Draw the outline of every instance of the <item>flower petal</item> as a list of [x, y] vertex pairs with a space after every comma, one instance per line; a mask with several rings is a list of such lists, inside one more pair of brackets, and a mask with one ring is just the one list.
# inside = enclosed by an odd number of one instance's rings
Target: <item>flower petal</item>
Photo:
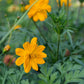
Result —
[[41, 52], [45, 49], [45, 46], [41, 45], [39, 45], [35, 50], [34, 52], [36, 53]]
[[26, 11], [28, 9], [30, 5], [26, 5], [25, 8]]
[[45, 62], [45, 60], [41, 58], [35, 58], [34, 61], [38, 64], [44, 64]]
[[37, 37], [33, 37], [30, 44], [30, 53], [34, 52], [33, 51], [37, 46]]
[[34, 70], [38, 71], [38, 65], [33, 61], [35, 60], [31, 60], [31, 65]]
[[31, 66], [29, 57], [27, 56], [25, 59], [24, 65], [24, 69], [27, 74], [31, 69]]
[[47, 56], [47, 54], [43, 52], [39, 53], [36, 53], [35, 56], [39, 58], [46, 58]]
[[37, 14], [40, 21], [44, 21], [45, 19], [45, 17], [43, 13], [40, 12], [38, 13]]
[[24, 63], [24, 57], [21, 57], [17, 58], [17, 60], [15, 62], [16, 65], [19, 66]]
[[23, 47], [25, 50], [29, 50], [30, 44], [29, 42], [25, 42], [23, 45]]
[[33, 16], [33, 19], [35, 22], [38, 21], [38, 15], [37, 14]]
[[16, 48], [15, 53], [16, 51], [16, 55], [21, 56], [25, 56], [25, 52], [24, 49], [20, 48]]

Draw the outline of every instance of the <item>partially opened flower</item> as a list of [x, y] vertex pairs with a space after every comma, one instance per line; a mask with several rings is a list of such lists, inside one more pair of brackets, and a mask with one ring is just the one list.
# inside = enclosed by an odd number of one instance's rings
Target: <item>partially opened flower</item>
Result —
[[9, 51], [11, 47], [9, 46], [11, 45], [6, 45], [3, 50], [3, 52], [5, 52]]
[[[33, 18], [34, 21], [39, 21], [37, 20], [44, 21], [47, 17], [47, 11], [50, 12], [51, 12], [51, 6], [49, 4], [48, 6], [49, 0], [38, 0], [38, 2], [34, 5], [33, 6], [28, 13], [29, 18]], [[25, 7], [26, 11], [36, 0], [29, 0], [29, 5], [26, 5]]]
[[[15, 5], [10, 5], [8, 8], [8, 12], [13, 13], [11, 12], [16, 12], [20, 10], [19, 6]], [[8, 1], [9, 1], [10, 0], [8, 0]]]
[[25, 42], [23, 45], [23, 48], [25, 49], [20, 48], [16, 48], [15, 53], [16, 51], [16, 55], [20, 56], [15, 62], [17, 66], [19, 66], [23, 64], [25, 72], [28, 73], [31, 69], [32, 68], [37, 71], [38, 71], [38, 65], [36, 64], [44, 64], [45, 62], [43, 58], [46, 58], [47, 56], [43, 51], [45, 48], [45, 46], [41, 45], [38, 46], [37, 42], [37, 38], [36, 37], [32, 38], [32, 39], [30, 43], [29, 42]]
[[[62, 7], [64, 3], [65, 6], [67, 6], [67, 0], [60, 0], [60, 3]], [[71, 6], [71, 0], [69, 0], [69, 6]], [[58, 4], [59, 4], [59, 0], [56, 0]]]
[[14, 29], [15, 30], [21, 28], [21, 25], [17, 25]]

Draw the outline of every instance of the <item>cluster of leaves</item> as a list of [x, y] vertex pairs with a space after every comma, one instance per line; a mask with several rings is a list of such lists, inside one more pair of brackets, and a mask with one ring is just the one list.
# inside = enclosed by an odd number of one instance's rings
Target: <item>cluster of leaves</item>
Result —
[[41, 68], [41, 74], [38, 75], [41, 80], [39, 80], [39, 84], [83, 84], [84, 80], [83, 81], [84, 77], [84, 67], [83, 67], [80, 65], [74, 64], [74, 66], [71, 62], [67, 61], [69, 62], [65, 62], [64, 64], [58, 63], [54, 64], [53, 66], [48, 69], [47, 70], [47, 66], [46, 65], [42, 67]]

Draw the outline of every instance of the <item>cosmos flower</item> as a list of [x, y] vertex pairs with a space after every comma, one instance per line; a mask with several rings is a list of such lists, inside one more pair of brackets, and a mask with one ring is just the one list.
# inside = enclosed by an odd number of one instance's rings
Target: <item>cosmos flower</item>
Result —
[[[48, 6], [49, 0], [39, 0], [30, 10], [28, 13], [29, 18], [33, 18], [33, 19], [35, 22], [39, 20], [42, 21], [44, 21], [47, 17], [47, 12], [51, 12], [51, 6], [49, 4]], [[25, 6], [26, 11], [36, 0], [30, 0], [29, 3], [30, 4]]]
[[16, 48], [15, 52], [17, 53], [15, 54], [21, 57], [17, 58], [17, 60], [15, 62], [17, 66], [19, 66], [23, 64], [25, 72], [28, 73], [31, 69], [32, 68], [37, 71], [38, 71], [38, 65], [36, 64], [44, 64], [45, 62], [43, 58], [46, 58], [47, 56], [43, 51], [45, 48], [45, 46], [41, 45], [38, 46], [37, 42], [37, 38], [36, 37], [32, 38], [32, 39], [30, 43], [29, 42], [25, 42], [23, 45], [23, 48], [25, 49], [20, 48]]
[[[62, 7], [64, 3], [65, 6], [67, 6], [67, 0], [60, 0], [60, 3]], [[69, 6], [71, 6], [71, 0], [69, 0]], [[58, 4], [59, 4], [59, 0], [56, 0]]]

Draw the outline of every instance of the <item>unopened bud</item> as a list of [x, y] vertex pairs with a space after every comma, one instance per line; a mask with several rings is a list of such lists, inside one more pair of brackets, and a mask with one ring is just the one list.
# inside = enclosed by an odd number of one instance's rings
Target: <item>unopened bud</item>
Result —
[[20, 19], [20, 16], [17, 16], [17, 19]]
[[21, 2], [21, 6], [25, 5], [23, 4], [25, 3]]
[[7, 17], [7, 14], [6, 14], [3, 16]]
[[69, 56], [70, 54], [70, 52], [67, 48], [66, 51], [65, 56]]
[[11, 45], [6, 45], [3, 50], [3, 52], [5, 52], [9, 51], [11, 47], [9, 46]]

